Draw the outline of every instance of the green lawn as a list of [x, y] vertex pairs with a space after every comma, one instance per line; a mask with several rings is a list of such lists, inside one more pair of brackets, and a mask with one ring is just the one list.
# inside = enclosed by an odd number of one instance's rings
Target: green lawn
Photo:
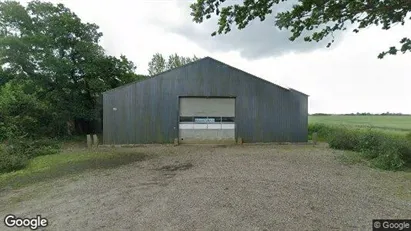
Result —
[[9, 187], [14, 188], [37, 182], [55, 178], [71, 174], [75, 174], [94, 169], [111, 168], [141, 160], [146, 159], [148, 156], [142, 153], [137, 153], [131, 150], [122, 151], [114, 150], [103, 150], [99, 149], [98, 151], [94, 150], [86, 150], [68, 151], [66, 150], [59, 154], [40, 156], [30, 160], [28, 166], [24, 169], [8, 173], [0, 174], [0, 190]]
[[317, 123], [321, 123], [329, 125], [340, 125], [360, 127], [370, 127], [394, 132], [399, 133], [406, 133], [411, 131], [411, 116], [358, 116], [354, 115], [352, 116], [348, 115], [346, 116], [340, 115], [333, 115], [329, 116], [309, 116], [309, 124]]

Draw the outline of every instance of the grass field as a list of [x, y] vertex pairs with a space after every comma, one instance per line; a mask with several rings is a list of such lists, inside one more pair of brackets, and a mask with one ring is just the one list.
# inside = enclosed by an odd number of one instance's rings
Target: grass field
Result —
[[309, 116], [309, 123], [312, 124], [317, 123], [321, 123], [329, 125], [339, 125], [361, 127], [368, 127], [390, 131], [396, 133], [404, 133], [411, 132], [411, 116], [375, 116], [337, 115], [331, 115], [329, 116]]
[[120, 150], [102, 149], [90, 151], [85, 150], [75, 151], [69, 151], [65, 150], [60, 154], [40, 156], [30, 160], [28, 166], [20, 170], [2, 174], [0, 174], [0, 192], [7, 186], [14, 188], [37, 182], [48, 180], [71, 174], [76, 174], [93, 169], [98, 169], [113, 168], [134, 162], [143, 160], [147, 158], [146, 154], [133, 152], [127, 149]]

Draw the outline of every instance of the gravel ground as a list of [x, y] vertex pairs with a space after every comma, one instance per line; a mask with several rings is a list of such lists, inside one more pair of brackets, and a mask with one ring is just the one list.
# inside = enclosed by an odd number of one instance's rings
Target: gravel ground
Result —
[[153, 155], [153, 158], [112, 169], [96, 170], [29, 186], [21, 189], [8, 192], [0, 197], [0, 215], [13, 214], [24, 217], [34, 217], [39, 214], [48, 219], [51, 224], [45, 230], [300, 230], [371, 230], [371, 220], [379, 218], [411, 218], [411, 173], [378, 171], [364, 166], [346, 166], [335, 158], [342, 153], [323, 147], [313, 147], [309, 145], [269, 145], [219, 146], [153, 146], [133, 148], [129, 151], [142, 151]]

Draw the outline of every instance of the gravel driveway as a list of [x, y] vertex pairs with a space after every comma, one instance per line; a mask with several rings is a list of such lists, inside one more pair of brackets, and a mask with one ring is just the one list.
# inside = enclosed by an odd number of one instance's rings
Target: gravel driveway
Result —
[[0, 213], [2, 217], [10, 213], [25, 217], [34, 217], [39, 214], [48, 219], [51, 224], [45, 230], [256, 230], [371, 230], [371, 220], [379, 218], [411, 218], [411, 173], [378, 171], [364, 166], [350, 166], [342, 164], [336, 157], [342, 153], [321, 146], [315, 147], [308, 145], [269, 145], [218, 146], [153, 146], [133, 148], [128, 150], [149, 153], [153, 158], [112, 169], [96, 170], [43, 183], [39, 183], [7, 193], [0, 198]]

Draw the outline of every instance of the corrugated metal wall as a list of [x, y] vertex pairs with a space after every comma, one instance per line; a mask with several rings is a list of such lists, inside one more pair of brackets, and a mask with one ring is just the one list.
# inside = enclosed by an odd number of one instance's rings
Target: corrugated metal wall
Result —
[[236, 137], [242, 137], [244, 142], [306, 142], [308, 130], [308, 96], [292, 89], [288, 90], [229, 66], [211, 58], [207, 57], [193, 63], [163, 73], [153, 78], [139, 82], [120, 87], [104, 93], [103, 98], [103, 143], [108, 144], [167, 143], [171, 143], [178, 135], [179, 97], [186, 96], [217, 97], [236, 97]]

